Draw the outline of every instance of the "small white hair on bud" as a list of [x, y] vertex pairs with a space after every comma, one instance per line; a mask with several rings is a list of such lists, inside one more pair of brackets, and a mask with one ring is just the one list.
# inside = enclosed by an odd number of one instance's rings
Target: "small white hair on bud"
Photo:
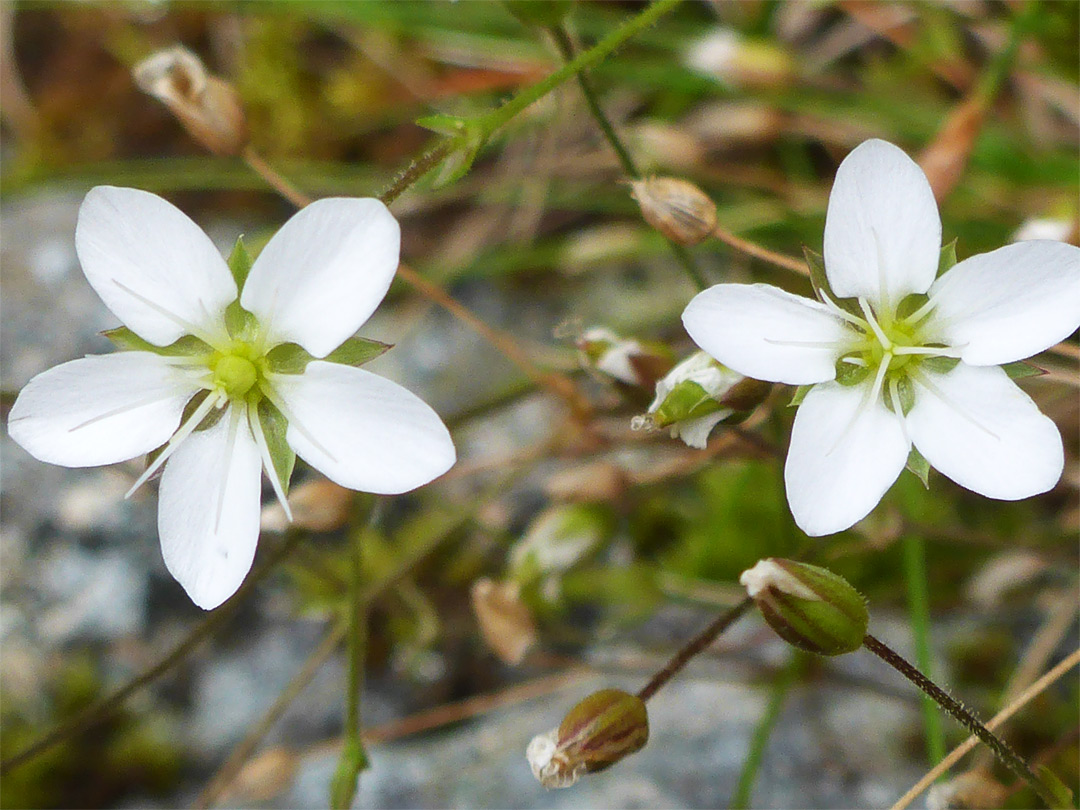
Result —
[[813, 591], [776, 563], [773, 559], [762, 559], [751, 568], [742, 573], [739, 580], [751, 598], [756, 598], [761, 594], [771, 588], [799, 598], [817, 601], [821, 601], [820, 597]]

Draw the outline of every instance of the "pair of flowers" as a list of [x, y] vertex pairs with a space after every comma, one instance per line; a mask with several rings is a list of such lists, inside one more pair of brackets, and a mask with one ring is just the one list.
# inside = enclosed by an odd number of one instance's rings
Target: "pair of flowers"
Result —
[[[371, 357], [370, 344], [351, 337], [383, 299], [398, 265], [399, 229], [386, 207], [374, 200], [332, 199], [316, 202], [286, 222], [251, 265], [241, 248], [227, 264], [204, 233], [176, 208], [150, 193], [102, 186], [90, 192], [80, 211], [75, 243], [87, 279], [125, 327], [113, 337], [132, 352], [71, 361], [35, 377], [21, 392], [8, 419], [10, 436], [40, 460], [73, 467], [109, 464], [158, 451], [136, 487], [163, 465], [158, 524], [166, 566], [199, 606], [212, 609], [233, 594], [251, 566], [258, 534], [261, 468], [283, 503], [296, 454], [344, 487], [385, 494], [403, 493], [442, 475], [456, 460], [450, 436], [434, 411], [404, 388], [353, 366]], [[700, 348], [735, 372], [753, 379], [808, 387], [794, 422], [785, 475], [789, 503], [798, 526], [812, 536], [841, 532], [869, 513], [911, 459], [923, 459], [959, 484], [992, 498], [1019, 500], [1054, 487], [1064, 467], [1060, 433], [999, 366], [1029, 357], [1066, 337], [1080, 326], [1080, 248], [1046, 240], [1016, 244], [960, 262], [939, 276], [942, 227], [929, 185], [920, 168], [895, 146], [873, 139], [856, 148], [840, 166], [829, 202], [824, 237], [824, 273], [816, 276], [817, 302], [765, 285], [720, 284], [696, 296], [683, 315], [684, 325]], [[688, 437], [699, 443], [726, 411], [714, 408], [697, 421]], [[718, 371], [695, 360], [693, 382], [710, 385]]]

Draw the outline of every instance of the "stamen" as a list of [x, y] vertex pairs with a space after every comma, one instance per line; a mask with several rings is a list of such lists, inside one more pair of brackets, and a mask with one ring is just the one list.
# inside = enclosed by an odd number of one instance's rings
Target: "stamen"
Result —
[[868, 363], [860, 357], [852, 356], [846, 356], [841, 358], [841, 362], [847, 363], [864, 368], [868, 368]]
[[[878, 261], [879, 288], [880, 294], [879, 306], [881, 311], [886, 312], [892, 311], [889, 304], [890, 298], [888, 284], [888, 276], [882, 242], [875, 227], [871, 223], [870, 228], [874, 240]], [[862, 304], [862, 298], [859, 303]]]
[[955, 347], [927, 347], [905, 346], [897, 346], [892, 349], [893, 355], [925, 355], [933, 357], [943, 357], [960, 358], [962, 353], [962, 349]]
[[843, 309], [830, 298], [827, 294], [822, 291], [821, 295], [825, 304], [834, 315], [859, 328], [863, 331], [866, 331], [868, 325], [863, 320]]
[[213, 338], [197, 326], [187, 321], [128, 287], [117, 279], [113, 278], [111, 280], [116, 286], [147, 306], [171, 320], [182, 328], [189, 334], [193, 335], [214, 348], [220, 348], [222, 341], [218, 338]]
[[906, 420], [900, 400], [899, 387], [899, 380], [895, 376], [890, 382], [890, 391], [893, 402], [898, 409], [895, 413], [899, 418], [903, 434], [909, 447], [913, 444], [907, 430]]
[[764, 338], [764, 342], [773, 345], [803, 348], [833, 349], [837, 347], [837, 342], [829, 341], [811, 341], [781, 340], [768, 338]]
[[911, 377], [935, 396], [955, 413], [969, 423], [990, 436], [996, 440], [1001, 441], [1001, 437], [979, 422], [955, 403], [921, 371], [912, 370]]
[[868, 402], [876, 403], [880, 395], [885, 376], [887, 372], [892, 358], [890, 352], [886, 352], [878, 368], [873, 385], [868, 398]]
[[866, 316], [868, 325], [878, 339], [884, 349], [888, 351], [892, 349], [893, 345], [880, 326], [875, 318], [871, 309], [865, 298], [861, 297], [858, 300], [860, 307]]
[[258, 418], [257, 403], [248, 403], [248, 421], [261, 456], [266, 473], [269, 478], [276, 496], [280, 503], [289, 522], [293, 521], [291, 509], [275, 468], [260, 420]]
[[128, 498], [159, 469], [179, 446], [198, 426], [209, 412], [224, 395], [211, 393], [196, 409], [189, 419], [179, 428], [169, 441], [162, 452], [135, 482], [125, 494], [124, 499]]
[[278, 409], [285, 417], [291, 427], [295, 427], [309, 442], [330, 459], [336, 463], [338, 461], [335, 456], [320, 443], [296, 418], [292, 411], [286, 406], [284, 402], [267, 382], [260, 378], [259, 387], [262, 392]]
[[921, 307], [914, 312], [903, 319], [902, 323], [906, 325], [915, 324], [930, 314], [936, 305], [935, 300], [932, 298], [926, 301]]

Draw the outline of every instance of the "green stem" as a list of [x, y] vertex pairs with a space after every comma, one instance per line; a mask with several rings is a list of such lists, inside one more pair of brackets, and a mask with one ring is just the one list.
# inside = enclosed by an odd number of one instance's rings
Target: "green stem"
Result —
[[452, 140], [444, 140], [411, 162], [409, 166], [401, 172], [383, 192], [379, 195], [379, 199], [388, 206], [393, 202], [414, 183], [439, 164], [450, 152], [453, 144]]
[[259, 582], [272, 572], [301, 538], [301, 532], [289, 532], [283, 543], [259, 566], [249, 574], [242, 586], [225, 604], [218, 608], [199, 624], [160, 661], [107, 697], [87, 708], [61, 726], [49, 732], [21, 751], [0, 762], [0, 774], [4, 774], [28, 761], [42, 752], [78, 733], [85, 731], [105, 719], [119, 708], [127, 698], [143, 687], [147, 686], [187, 657], [193, 650], [231, 617]]
[[[914, 535], [906, 535], [902, 542], [905, 576], [908, 594], [909, 618], [914, 639], [916, 664], [929, 680], [934, 677], [933, 659], [930, 640], [929, 596], [928, 592], [924, 545], [921, 537]], [[940, 716], [932, 699], [925, 695], [921, 698], [928, 758], [931, 766], [942, 760], [946, 753], [946, 745]]]
[[343, 747], [337, 768], [331, 782], [330, 803], [333, 810], [346, 810], [352, 806], [359, 783], [360, 773], [369, 765], [361, 735], [361, 696], [363, 685], [367, 635], [367, 614], [364, 583], [363, 548], [364, 534], [374, 510], [372, 497], [357, 496], [364, 514], [354, 522], [355, 529], [348, 534], [350, 570], [348, 601], [348, 624], [347, 647], [348, 671], [346, 690], [346, 712]]
[[477, 122], [487, 137], [525, 109], [571, 77], [599, 62], [631, 38], [674, 9], [682, 0], [657, 0], [644, 11], [607, 36], [592, 48], [584, 52], [539, 82], [524, 90], [502, 106], [480, 117]]
[[987, 106], [992, 101], [1012, 67], [1020, 45], [1024, 37], [1030, 30], [1037, 15], [1039, 4], [1033, 0], [1028, 0], [1014, 19], [1007, 44], [992, 60], [977, 87], [977, 95]]
[[916, 667], [875, 637], [868, 634], [864, 637], [864, 646], [911, 681], [930, 699], [951, 715], [994, 752], [1001, 762], [1023, 780], [1051, 807], [1057, 806], [1058, 800], [1053, 791], [1047, 788], [1026, 763], [1009, 745], [991, 731], [969, 710], [938, 686]]
[[[640, 179], [641, 174], [628, 150], [618, 135], [613, 125], [601, 106], [590, 78], [583, 72], [579, 72], [576, 78], [589, 109], [598, 126], [616, 155], [626, 175], [633, 180]], [[670, 248], [678, 261], [699, 291], [705, 290], [709, 286], [695, 264], [688, 250], [682, 245], [667, 239]], [[574, 48], [566, 29], [562, 25], [551, 27], [551, 32], [557, 47], [568, 65], [574, 58]]]
[[754, 731], [749, 748], [730, 806], [734, 810], [745, 810], [751, 807], [752, 792], [760, 765], [770, 737], [780, 716], [781, 711], [802, 667], [801, 655], [796, 652], [774, 681], [765, 711]]

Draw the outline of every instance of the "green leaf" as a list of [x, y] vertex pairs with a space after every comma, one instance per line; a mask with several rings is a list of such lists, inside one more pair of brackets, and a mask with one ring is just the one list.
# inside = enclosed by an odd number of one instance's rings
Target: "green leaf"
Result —
[[283, 492], [287, 495], [289, 490], [289, 484], [295, 464], [296, 455], [286, 440], [287, 420], [269, 400], [262, 399], [257, 406], [258, 419], [266, 440], [271, 460]]
[[1039, 367], [1027, 361], [1015, 361], [1017, 362], [1008, 363], [1001, 366], [1010, 379], [1016, 380], [1034, 376], [1040, 376], [1046, 374], [1046, 370]]
[[1045, 765], [1040, 765], [1035, 768], [1035, 772], [1042, 784], [1051, 794], [1056, 801], [1051, 806], [1057, 810], [1069, 810], [1074, 807], [1072, 792], [1050, 768]]
[[937, 272], [938, 278], [957, 263], [956, 247], [957, 241], [955, 237], [952, 241], [942, 247], [940, 252], [939, 265]]
[[798, 407], [802, 402], [813, 387], [813, 385], [801, 385], [797, 387], [788, 407]]
[[327, 361], [355, 367], [359, 367], [380, 356], [392, 348], [393, 344], [388, 344], [373, 340], [356, 337], [348, 339], [323, 359]]
[[906, 463], [906, 468], [919, 478], [925, 488], [929, 490], [929, 477], [930, 467], [929, 463], [916, 448], [912, 447]]
[[416, 119], [417, 125], [449, 138], [452, 142], [450, 151], [439, 165], [433, 184], [435, 188], [443, 187], [455, 181], [468, 172], [486, 139], [486, 134], [482, 125], [474, 120], [443, 114], [437, 114]]
[[238, 298], [228, 305], [225, 311], [225, 323], [229, 334], [233, 339], [244, 342], [250, 342], [254, 340], [258, 329], [258, 323], [256, 317], [242, 307]]
[[212, 353], [213, 349], [201, 340], [191, 335], [185, 335], [170, 345], [163, 347], [157, 346], [143, 339], [127, 327], [122, 326], [114, 329], [103, 331], [101, 334], [122, 350], [147, 351], [163, 356], [195, 356]]
[[252, 260], [243, 242], [243, 237], [239, 236], [227, 261], [228, 265], [238, 289], [238, 293], [242, 291], [252, 265]]

